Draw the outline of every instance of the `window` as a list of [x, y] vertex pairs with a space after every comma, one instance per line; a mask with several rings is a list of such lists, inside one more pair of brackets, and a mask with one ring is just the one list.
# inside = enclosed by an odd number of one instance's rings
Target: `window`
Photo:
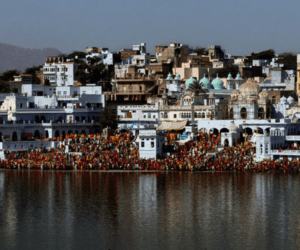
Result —
[[272, 104], [275, 104], [276, 102], [276, 96], [272, 96]]
[[65, 96], [67, 93], [67, 91], [62, 92], [64, 93]]
[[84, 94], [86, 94], [86, 91], [81, 92]]
[[174, 114], [174, 118], [177, 118], [177, 116], [178, 115]]
[[61, 91], [58, 91], [58, 95], [61, 95]]
[[265, 144], [265, 153], [268, 154], [268, 144]]
[[151, 142], [151, 148], [154, 148], [154, 142]]
[[21, 108], [23, 108], [23, 104], [21, 102], [20, 107]]
[[263, 151], [263, 145], [261, 143], [260, 148], [260, 152], [262, 155]]
[[141, 147], [145, 147], [145, 143], [143, 142], [141, 142]]
[[155, 114], [154, 116], [153, 114], [153, 118], [156, 118]]

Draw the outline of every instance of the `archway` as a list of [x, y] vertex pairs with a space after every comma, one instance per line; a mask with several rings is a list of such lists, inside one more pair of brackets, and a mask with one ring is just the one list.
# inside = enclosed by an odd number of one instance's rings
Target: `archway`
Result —
[[209, 131], [210, 134], [214, 134], [218, 135], [219, 132], [218, 129], [214, 128], [211, 128]]
[[39, 123], [40, 121], [39, 116], [36, 115], [35, 118], [35, 123]]
[[229, 146], [229, 142], [228, 139], [225, 139], [224, 142], [224, 147], [228, 147]]
[[15, 130], [12, 134], [12, 141], [18, 141], [17, 131], [16, 133]]
[[244, 132], [248, 135], [252, 135], [253, 134], [253, 130], [251, 128], [247, 127], [248, 128], [245, 128]]
[[46, 120], [45, 116], [41, 116], [41, 120], [42, 122], [46, 122]]
[[49, 133], [47, 129], [45, 132], [45, 137], [48, 138], [49, 138]]
[[84, 134], [85, 136], [86, 133], [84, 129], [83, 131], [82, 129], [81, 134]]
[[207, 129], [205, 128], [201, 128], [200, 131], [202, 133], [207, 133]]
[[35, 130], [34, 135], [35, 140], [36, 139], [40, 139], [40, 134], [39, 130]]
[[76, 129], [75, 134], [79, 134], [79, 131], [77, 130]]
[[258, 109], [258, 118], [260, 119], [264, 119], [265, 115], [264, 110], [262, 107]]
[[56, 138], [60, 136], [60, 134], [59, 130], [56, 130], [55, 132], [55, 136]]
[[270, 128], [266, 128], [265, 131], [265, 133], [268, 137], [270, 134]]
[[229, 131], [230, 130], [226, 128], [222, 128], [220, 131], [220, 133], [228, 133]]
[[240, 112], [240, 115], [241, 119], [247, 119], [247, 109], [244, 107], [243, 107]]
[[62, 132], [63, 140], [66, 136], [66, 132], [64, 131], [63, 131]]
[[68, 136], [69, 135], [73, 134], [72, 130], [69, 130], [68, 132]]

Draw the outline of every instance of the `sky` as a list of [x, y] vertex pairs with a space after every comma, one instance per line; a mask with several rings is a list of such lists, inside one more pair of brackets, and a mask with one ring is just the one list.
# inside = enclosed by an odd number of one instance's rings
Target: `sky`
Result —
[[0, 42], [32, 49], [40, 49], [48, 47], [56, 48], [65, 53], [70, 53], [77, 50], [84, 51], [86, 47], [108, 47], [112, 52], [116, 52], [123, 48], [132, 48], [133, 44], [147, 43], [147, 52], [154, 53], [155, 45], [169, 45], [170, 41], [189, 45], [193, 47], [199, 46], [204, 47], [211, 45], [221, 45], [226, 52], [235, 55], [247, 55], [251, 53], [269, 49], [274, 49], [277, 53], [288, 52], [300, 52], [300, 33], [298, 28], [300, 19], [299, 11], [300, 7], [300, 1], [292, 0], [207, 0], [187, 0], [183, 1], [175, 0], [114, 0], [108, 1], [92, 0], [2, 0], [0, 10]]

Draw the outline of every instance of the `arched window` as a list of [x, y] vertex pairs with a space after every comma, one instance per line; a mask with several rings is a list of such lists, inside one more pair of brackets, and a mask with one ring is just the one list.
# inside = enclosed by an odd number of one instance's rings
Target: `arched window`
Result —
[[241, 119], [247, 119], [247, 109], [244, 107], [243, 107], [240, 112], [240, 115]]
[[205, 113], [203, 112], [202, 114], [202, 118], [205, 118]]
[[258, 109], [258, 118], [260, 119], [264, 119], [265, 115], [264, 110], [262, 107]]

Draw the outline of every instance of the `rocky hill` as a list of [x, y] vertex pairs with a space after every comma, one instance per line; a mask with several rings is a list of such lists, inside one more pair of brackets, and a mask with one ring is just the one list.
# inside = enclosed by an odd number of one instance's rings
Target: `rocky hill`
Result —
[[23, 72], [26, 68], [43, 64], [45, 61], [45, 57], [50, 56], [56, 56], [63, 53], [55, 48], [33, 49], [28, 49], [8, 44], [0, 43], [0, 73], [12, 69], [17, 69]]

